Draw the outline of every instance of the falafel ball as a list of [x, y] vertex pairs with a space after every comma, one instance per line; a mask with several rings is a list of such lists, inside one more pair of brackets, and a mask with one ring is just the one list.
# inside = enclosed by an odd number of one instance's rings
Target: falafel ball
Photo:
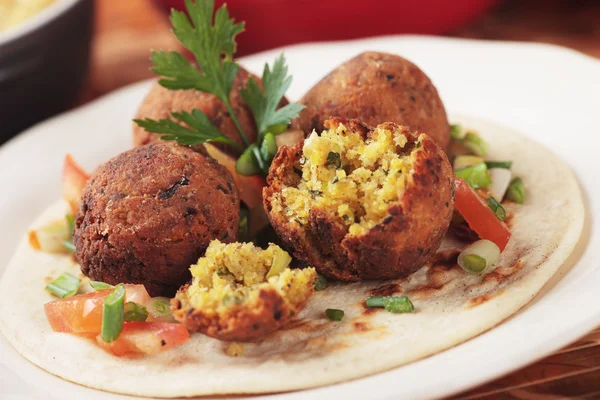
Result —
[[192, 149], [165, 142], [138, 147], [120, 154], [98, 168], [83, 190], [79, 211], [76, 218], [73, 238], [76, 259], [79, 263], [83, 273], [92, 279], [112, 284], [125, 283], [143, 283], [151, 295], [172, 296], [178, 288], [190, 279], [189, 267], [203, 255], [211, 240], [217, 239], [227, 242], [237, 241], [239, 218], [239, 201], [237, 189], [230, 173], [215, 160]]
[[[185, 111], [189, 112], [193, 109], [198, 109], [205, 113], [215, 127], [226, 136], [244, 147], [244, 142], [228, 112], [227, 108], [215, 95], [192, 89], [186, 90], [174, 90], [166, 89], [156, 82], [141, 104], [135, 118], [140, 119], [148, 118], [157, 120], [170, 117], [170, 113]], [[231, 105], [239, 121], [242, 128], [251, 142], [255, 142], [257, 136], [255, 120], [251, 111], [241, 96], [241, 91], [246, 85], [249, 78], [254, 78], [262, 89], [262, 80], [241, 67], [234, 81], [230, 96]], [[133, 140], [134, 146], [138, 146], [159, 141], [161, 135], [148, 132], [134, 122], [133, 127]], [[215, 144], [232, 155], [239, 155], [240, 151], [230, 146], [222, 144]], [[287, 105], [287, 100], [283, 98], [279, 106]]]
[[394, 123], [383, 123], [373, 129], [356, 120], [345, 121], [335, 118], [325, 122], [326, 129], [319, 136], [315, 131], [304, 141], [292, 147], [281, 147], [273, 160], [263, 195], [264, 205], [272, 225], [280, 237], [293, 251], [295, 257], [310, 264], [327, 277], [347, 281], [366, 279], [390, 279], [403, 277], [417, 270], [434, 255], [442, 240], [451, 220], [454, 200], [453, 172], [445, 152], [426, 134], [415, 134]]
[[307, 136], [314, 130], [320, 132], [324, 127], [324, 122], [331, 117], [339, 117], [349, 119], [355, 118], [373, 126], [385, 121], [403, 125], [412, 131], [424, 132], [434, 139], [445, 152], [450, 142], [449, 124], [444, 106], [434, 85], [424, 72], [411, 62], [397, 55], [375, 52], [365, 52], [347, 61], [332, 71], [304, 95], [300, 102], [306, 106], [292, 126], [304, 131]]
[[192, 283], [181, 288], [172, 302], [172, 314], [191, 331], [196, 331], [221, 340], [247, 341], [265, 335], [282, 327], [303, 309], [308, 299], [313, 292], [316, 273], [315, 268], [290, 269], [289, 265], [292, 259], [287, 252], [272, 243], [264, 250], [249, 243], [237, 243], [225, 244], [216, 240], [211, 242], [204, 257], [200, 258], [190, 269], [193, 279]]

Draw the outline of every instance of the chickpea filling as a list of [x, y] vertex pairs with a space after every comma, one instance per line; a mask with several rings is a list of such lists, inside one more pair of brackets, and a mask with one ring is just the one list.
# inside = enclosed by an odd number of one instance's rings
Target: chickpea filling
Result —
[[273, 289], [290, 304], [294, 306], [304, 301], [310, 294], [312, 290], [312, 283], [316, 277], [315, 268], [295, 269], [290, 269], [289, 265], [292, 259], [289, 254], [275, 244], [270, 244], [268, 248], [264, 250], [249, 243], [238, 243], [224, 244], [217, 240], [213, 240], [207, 249], [204, 257], [200, 258], [197, 263], [190, 268], [193, 279], [187, 290], [178, 293], [177, 297], [185, 303], [196, 309], [212, 309], [218, 312], [225, 311], [235, 305], [252, 305], [260, 301], [259, 294], [262, 289]]
[[[396, 202], [402, 195], [412, 168], [414, 152], [408, 150], [407, 139], [400, 128], [392, 132], [383, 125], [378, 126], [370, 137], [364, 140], [359, 133], [351, 131], [342, 124], [323, 132], [320, 136], [314, 131], [306, 140], [303, 147], [303, 155], [300, 161], [302, 168], [302, 178], [297, 187], [284, 187], [274, 206], [292, 221], [302, 226], [307, 224], [311, 209], [317, 208], [325, 212], [329, 217], [340, 221], [347, 226], [349, 235], [353, 236], [362, 234], [381, 222], [388, 214], [390, 203]], [[420, 147], [418, 141], [415, 146], [410, 146], [411, 149]]]

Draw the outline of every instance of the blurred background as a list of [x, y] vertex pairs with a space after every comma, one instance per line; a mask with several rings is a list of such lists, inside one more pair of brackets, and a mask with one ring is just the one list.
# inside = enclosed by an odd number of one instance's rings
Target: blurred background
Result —
[[[149, 67], [149, 49], [180, 49], [179, 45], [170, 32], [167, 18], [169, 8], [182, 8], [183, 0], [0, 0], [0, 141], [51, 115], [85, 103], [127, 84], [152, 77]], [[239, 36], [238, 56], [289, 44], [314, 41], [335, 40], [390, 34], [412, 33], [495, 40], [510, 40], [544, 42], [570, 47], [595, 57], [600, 57], [600, 0], [401, 0], [228, 0], [228, 8], [236, 20], [246, 20], [247, 31]], [[10, 7], [19, 3], [29, 3], [37, 7], [47, 6], [43, 14], [47, 21], [38, 24], [39, 14], [3, 31], [2, 26], [10, 15]], [[37, 23], [35, 27], [26, 31], [33, 22]]]

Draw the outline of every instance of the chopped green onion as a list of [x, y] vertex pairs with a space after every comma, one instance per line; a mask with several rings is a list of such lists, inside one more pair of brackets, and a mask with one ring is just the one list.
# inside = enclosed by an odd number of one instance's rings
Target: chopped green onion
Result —
[[252, 144], [249, 148], [251, 150], [255, 160], [260, 170], [266, 173], [268, 173], [270, 163], [267, 163], [263, 157], [259, 148], [256, 144]]
[[488, 173], [487, 167], [485, 163], [481, 163], [476, 165], [458, 170], [455, 171], [455, 175], [460, 178], [464, 179], [471, 187], [475, 189], [480, 188], [485, 188], [491, 184], [491, 180]]
[[106, 282], [94, 281], [90, 281], [89, 283], [92, 288], [96, 291], [107, 290], [107, 289], [111, 289], [115, 286], [105, 283]]
[[276, 136], [277, 135], [282, 133], [286, 131], [287, 130], [289, 125], [287, 124], [280, 124], [276, 125], [272, 125], [267, 128], [267, 132], [269, 132]]
[[63, 241], [63, 245], [69, 252], [73, 252], [75, 251], [75, 247], [72, 241], [70, 240], [65, 240]]
[[488, 204], [489, 208], [493, 211], [499, 221], [505, 221], [506, 217], [506, 212], [502, 205], [493, 197], [489, 195], [488, 200]]
[[519, 204], [523, 204], [525, 197], [525, 187], [523, 182], [521, 178], [517, 177], [511, 181], [507, 193], [507, 198]]
[[254, 155], [255, 144], [252, 144], [243, 152], [236, 162], [235, 168], [237, 173], [246, 176], [256, 175], [261, 173], [261, 169]]
[[473, 132], [467, 132], [467, 133], [462, 141], [463, 146], [472, 151], [477, 156], [483, 157], [487, 154], [488, 150], [488, 145], [480, 136]]
[[327, 286], [328, 282], [325, 276], [321, 275], [322, 274], [317, 273], [317, 278], [314, 283], [314, 289], [315, 291], [319, 291], [324, 290]]
[[387, 311], [393, 313], [408, 313], [414, 311], [414, 306], [410, 300], [405, 296], [369, 296], [366, 301], [366, 306], [369, 308], [383, 308]]
[[53, 281], [46, 286], [45, 289], [54, 295], [60, 298], [65, 298], [70, 297], [74, 295], [78, 292], [80, 285], [80, 279], [67, 272], [65, 272]]
[[291, 262], [293, 258], [284, 250], [279, 248], [275, 248], [275, 253], [273, 257], [272, 264], [266, 276], [267, 279], [274, 276], [277, 276], [286, 269]]
[[450, 125], [450, 135], [453, 140], [461, 140], [465, 137], [465, 132], [460, 124], [454, 124]]
[[337, 169], [341, 167], [341, 157], [339, 153], [335, 152], [329, 152], [327, 156], [327, 160], [325, 165], [326, 167], [330, 167], [332, 166], [336, 168]]
[[475, 254], [470, 254], [463, 257], [462, 262], [462, 267], [466, 269], [470, 272], [477, 273], [481, 273], [485, 269], [487, 265], [486, 260], [482, 257]]
[[69, 233], [69, 239], [67, 240], [63, 240], [62, 245], [70, 252], [74, 252], [75, 250], [72, 239], [73, 233], [74, 232], [75, 218], [72, 213], [67, 213], [65, 216], [65, 221], [66, 219], [67, 226]]
[[499, 168], [510, 169], [512, 165], [512, 161], [487, 161], [485, 162], [488, 168], [488, 169], [493, 168]]
[[410, 300], [405, 296], [393, 296], [389, 297], [384, 297], [383, 301], [384, 303], [384, 309], [389, 312], [394, 313], [409, 313], [414, 311], [414, 306]]
[[175, 322], [170, 309], [170, 299], [165, 297], [153, 297], [146, 305], [149, 313], [154, 321], [167, 322]]
[[101, 329], [101, 336], [105, 343], [110, 343], [118, 339], [119, 336], [122, 331], [124, 322], [124, 300], [126, 291], [124, 284], [121, 283], [114, 288], [107, 296], [104, 301]]
[[260, 152], [262, 159], [266, 161], [268, 165], [274, 157], [277, 152], [277, 146], [275, 136], [273, 133], [267, 132], [264, 137], [260, 147]]
[[383, 308], [384, 306], [384, 296], [369, 296], [366, 301], [366, 306], [369, 308]]
[[482, 157], [469, 155], [459, 155], [461, 156], [457, 156], [454, 160], [453, 167], [454, 170], [458, 170], [477, 165], [484, 162], [484, 160]]
[[344, 314], [345, 314], [343, 310], [335, 309], [331, 309], [327, 308], [325, 312], [326, 316], [331, 320], [336, 321], [340, 321], [344, 318]]
[[147, 320], [148, 316], [148, 312], [146, 308], [142, 305], [138, 304], [134, 302], [128, 302], [124, 304], [124, 321], [129, 322], [143, 322]]
[[458, 263], [467, 273], [481, 274], [486, 268], [495, 264], [498, 260], [500, 256], [500, 249], [496, 244], [488, 240], [483, 239], [475, 242], [465, 248], [458, 257]]

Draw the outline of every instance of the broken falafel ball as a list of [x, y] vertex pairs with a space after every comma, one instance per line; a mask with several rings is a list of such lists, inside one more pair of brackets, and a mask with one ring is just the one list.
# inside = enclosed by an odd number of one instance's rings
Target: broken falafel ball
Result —
[[384, 123], [372, 128], [359, 121], [333, 118], [325, 122], [326, 130], [319, 135], [314, 131], [305, 141], [291, 147], [281, 147], [272, 163], [263, 197], [265, 207], [272, 225], [280, 237], [294, 252], [295, 257], [312, 265], [321, 273], [330, 278], [348, 281], [363, 279], [391, 279], [406, 276], [421, 267], [437, 250], [450, 223], [454, 200], [454, 189], [452, 168], [443, 150], [427, 135], [412, 133], [402, 126], [392, 123]]
[[265, 335], [282, 327], [302, 310], [313, 291], [313, 285], [316, 278], [315, 268], [290, 269], [289, 265], [292, 259], [289, 254], [274, 243], [264, 250], [249, 243], [237, 243], [225, 244], [213, 239], [203, 256], [190, 269], [193, 278], [192, 283], [182, 287], [172, 301], [173, 316], [191, 331], [196, 331], [221, 340], [232, 341], [246, 341]]

